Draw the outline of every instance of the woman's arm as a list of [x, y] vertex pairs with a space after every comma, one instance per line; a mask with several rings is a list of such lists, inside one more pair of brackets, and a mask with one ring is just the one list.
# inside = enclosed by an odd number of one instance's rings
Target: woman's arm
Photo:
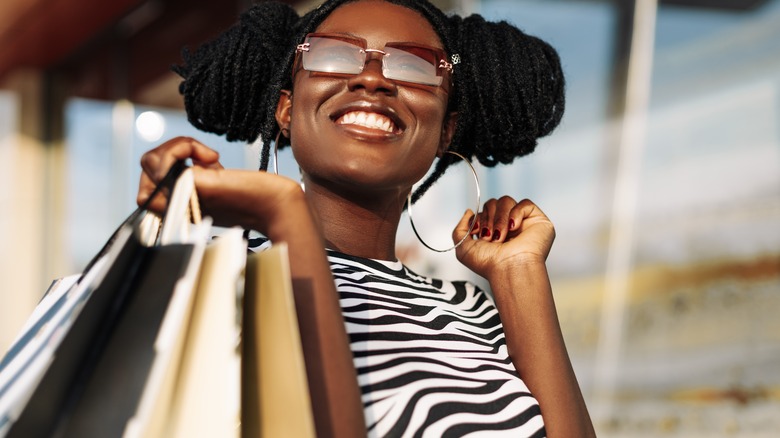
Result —
[[517, 370], [539, 402], [549, 437], [595, 436], [589, 415], [567, 353], [559, 324], [546, 267], [543, 263], [510, 265], [491, 276], [489, 280], [505, 332], [509, 353]]
[[[497, 200], [488, 201], [478, 217], [478, 225], [471, 234], [479, 233], [479, 240], [467, 239], [456, 251], [460, 261], [490, 282], [504, 330], [510, 356], [521, 377], [539, 402], [548, 437], [592, 437], [595, 433], [565, 346], [556, 311], [545, 262], [555, 235], [552, 223], [534, 204], [527, 200], [518, 203], [508, 196]], [[459, 241], [469, 230], [468, 225], [473, 213], [468, 212], [453, 233], [454, 240]], [[490, 230], [489, 235], [483, 229]]]
[[[300, 186], [292, 180], [263, 172], [224, 169], [219, 165], [217, 153], [194, 140], [187, 138], [176, 138], [145, 154], [142, 160], [143, 171], [137, 202], [145, 201], [156, 183], [176, 160], [188, 158], [193, 159], [196, 187], [204, 213], [213, 217], [216, 224], [223, 226], [237, 225], [260, 231], [274, 242], [286, 242], [288, 247], [293, 285], [317, 433], [321, 437], [356, 437], [366, 435], [361, 396], [336, 289], [325, 253], [321, 234]], [[151, 204], [159, 212], [164, 209], [165, 200], [161, 199]]]
[[318, 437], [365, 436], [366, 432], [360, 391], [357, 382], [357, 377], [334, 282], [326, 256], [321, 235], [299, 185], [294, 182], [284, 216], [279, 218], [268, 228], [267, 235], [274, 242], [287, 242], [289, 253], [293, 286], [314, 414]]

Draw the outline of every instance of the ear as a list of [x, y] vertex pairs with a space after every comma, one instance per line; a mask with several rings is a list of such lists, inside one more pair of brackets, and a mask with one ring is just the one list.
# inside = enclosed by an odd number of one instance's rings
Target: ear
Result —
[[452, 141], [457, 126], [458, 114], [457, 112], [450, 112], [446, 115], [442, 126], [442, 130], [441, 134], [439, 147], [437, 151], [437, 157], [442, 157], [445, 152], [449, 147]]
[[279, 127], [285, 136], [289, 136], [289, 129], [291, 121], [292, 103], [292, 92], [289, 90], [281, 90], [275, 113], [275, 117]]

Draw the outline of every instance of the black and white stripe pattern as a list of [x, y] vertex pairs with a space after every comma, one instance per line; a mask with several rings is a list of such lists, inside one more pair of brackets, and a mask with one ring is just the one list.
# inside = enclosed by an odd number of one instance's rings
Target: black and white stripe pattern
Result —
[[369, 435], [378, 437], [455, 436], [487, 436], [540, 437], [546, 435], [538, 403], [518, 375], [508, 355], [504, 336], [495, 305], [485, 292], [469, 283], [434, 280], [418, 276], [400, 263], [365, 259], [329, 251], [328, 256], [336, 283], [360, 383]]

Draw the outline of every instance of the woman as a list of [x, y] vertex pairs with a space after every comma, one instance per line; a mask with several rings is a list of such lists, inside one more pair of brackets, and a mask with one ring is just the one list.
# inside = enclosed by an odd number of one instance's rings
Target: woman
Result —
[[[479, 17], [447, 17], [425, 0], [331, 0], [300, 19], [289, 6], [263, 2], [245, 13], [236, 26], [189, 56], [177, 71], [185, 78], [181, 86], [190, 122], [204, 130], [225, 134], [229, 140], [264, 139], [263, 168], [267, 168], [271, 138], [277, 137], [279, 147], [290, 145], [301, 170], [305, 193], [298, 182], [270, 173], [223, 169], [214, 151], [190, 138], [176, 138], [145, 154], [138, 200], [143, 203], [174, 160], [191, 158], [195, 165], [197, 190], [204, 208], [220, 225], [237, 225], [260, 231], [273, 242], [287, 242], [318, 436], [464, 435], [475, 430], [513, 436], [591, 436], [594, 432], [561, 336], [545, 264], [555, 234], [552, 224], [534, 203], [505, 197], [488, 201], [476, 216], [468, 210], [452, 233], [458, 260], [490, 282], [495, 302], [473, 285], [422, 278], [401, 266], [395, 256], [395, 235], [408, 193], [438, 157], [442, 158], [422, 192], [452, 163], [448, 149], [491, 166], [531, 152], [538, 137], [548, 134], [559, 122], [563, 109], [563, 81], [556, 53], [544, 43], [504, 23], [488, 23]], [[158, 199], [152, 208], [164, 210], [165, 199]]]

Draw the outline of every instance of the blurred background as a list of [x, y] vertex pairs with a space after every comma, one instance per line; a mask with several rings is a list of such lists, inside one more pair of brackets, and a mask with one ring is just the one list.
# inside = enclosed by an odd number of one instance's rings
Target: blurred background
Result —
[[[565, 339], [598, 431], [601, 437], [780, 437], [780, 205], [780, 0], [435, 0], [446, 11], [505, 20], [552, 43], [560, 52], [568, 82], [566, 114], [558, 131], [541, 141], [535, 154], [498, 169], [478, 168], [483, 199], [504, 195], [533, 199], [555, 222], [558, 237], [548, 262]], [[220, 151], [227, 167], [257, 168], [257, 146], [231, 143], [195, 130], [187, 123], [171, 65], [180, 61], [180, 48], [199, 44], [231, 24], [250, 2], [201, 0], [4, 0], [0, 5], [0, 280], [0, 352], [6, 349], [52, 279], [80, 271], [134, 206], [142, 153], [174, 135], [191, 135]], [[460, 165], [415, 205], [415, 222], [427, 242], [443, 247], [461, 212], [477, 202], [469, 171]], [[458, 265], [453, 253], [433, 254], [420, 245], [404, 221], [398, 255], [418, 273], [483, 282]], [[296, 178], [298, 169], [287, 151], [279, 156], [281, 172]], [[320, 2], [288, 1], [302, 12]]]

